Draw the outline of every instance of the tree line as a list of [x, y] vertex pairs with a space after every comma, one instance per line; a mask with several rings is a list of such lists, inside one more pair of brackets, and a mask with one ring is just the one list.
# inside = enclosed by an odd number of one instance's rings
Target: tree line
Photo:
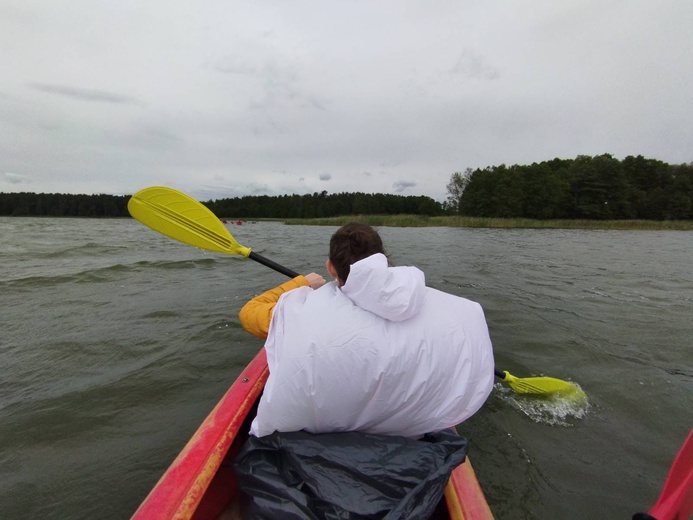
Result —
[[[379, 215], [407, 214], [433, 216], [444, 214], [459, 214], [475, 217], [545, 219], [598, 219], [693, 220], [693, 164], [671, 165], [658, 160], [629, 156], [621, 161], [608, 154], [596, 156], [578, 156], [574, 159], [555, 159], [529, 165], [495, 166], [453, 173], [447, 186], [447, 200], [442, 203], [426, 196], [356, 193], [329, 194], [325, 191], [301, 195], [260, 195], [226, 198], [204, 202], [220, 218], [317, 218], [364, 214]], [[101, 217], [128, 217], [127, 204], [130, 196], [22, 193], [0, 193], [0, 216]]]
[[384, 194], [350, 193], [329, 194], [325, 191], [302, 195], [262, 196], [250, 196], [222, 199], [205, 203], [216, 215], [232, 218], [313, 218], [335, 217], [347, 215], [370, 214], [395, 215], [399, 214], [438, 215], [443, 213], [443, 207], [441, 203], [427, 196], [408, 196]]
[[[262, 196], [247, 196], [202, 202], [218, 216], [224, 218], [317, 218], [361, 214], [393, 214], [440, 215], [443, 211], [443, 204], [427, 196], [408, 196], [384, 194], [349, 193], [330, 194], [324, 192], [300, 195]], [[127, 205], [130, 196], [56, 194], [19, 193], [0, 193], [0, 216], [84, 217], [120, 217], [129, 216]]]
[[18, 193], [0, 193], [0, 216], [30, 216], [53, 217], [116, 217], [129, 216], [127, 209], [127, 203], [130, 197], [101, 194], [97, 195], [45, 193], [20, 192]]
[[600, 220], [623, 219], [666, 220], [693, 220], [693, 164], [671, 165], [658, 160], [629, 156], [620, 161], [609, 154], [597, 156], [578, 156], [574, 159], [555, 159], [529, 165], [497, 166], [454, 173], [447, 187], [448, 199], [445, 203], [446, 210], [474, 217], [548, 219], [589, 219]]

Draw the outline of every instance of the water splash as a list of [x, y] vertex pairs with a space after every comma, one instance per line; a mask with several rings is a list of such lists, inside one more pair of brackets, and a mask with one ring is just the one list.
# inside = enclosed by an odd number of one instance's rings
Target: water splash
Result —
[[523, 413], [535, 422], [555, 426], [572, 427], [575, 421], [583, 419], [587, 414], [590, 408], [589, 400], [582, 390], [569, 395], [563, 394], [556, 394], [548, 396], [526, 395], [517, 394], [509, 388], [497, 382], [494, 387], [501, 400]]

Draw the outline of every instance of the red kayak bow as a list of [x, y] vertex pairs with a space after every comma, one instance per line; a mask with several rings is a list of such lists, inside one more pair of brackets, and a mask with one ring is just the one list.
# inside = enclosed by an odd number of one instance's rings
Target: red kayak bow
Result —
[[693, 514], [693, 428], [674, 459], [657, 502], [649, 509], [648, 515], [638, 514], [632, 518], [640, 520], [650, 519], [659, 520], [689, 520]]

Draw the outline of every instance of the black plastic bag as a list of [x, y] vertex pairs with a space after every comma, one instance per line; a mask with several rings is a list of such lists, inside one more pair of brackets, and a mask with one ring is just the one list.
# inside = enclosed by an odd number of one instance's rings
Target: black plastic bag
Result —
[[251, 498], [242, 513], [245, 519], [299, 519], [356, 520], [371, 519], [402, 520], [426, 519], [432, 514], [442, 496], [451, 471], [464, 461], [468, 448], [467, 441], [450, 429], [428, 435], [420, 440], [398, 437], [350, 432], [326, 434], [311, 434], [306, 432], [276, 433], [260, 438], [250, 437], [235, 460], [234, 465], [241, 490]]

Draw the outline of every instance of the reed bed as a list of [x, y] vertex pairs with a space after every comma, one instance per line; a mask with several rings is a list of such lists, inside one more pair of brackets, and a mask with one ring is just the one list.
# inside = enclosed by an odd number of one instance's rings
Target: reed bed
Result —
[[584, 229], [607, 230], [678, 230], [689, 231], [693, 230], [693, 221], [673, 221], [627, 220], [548, 220], [485, 218], [456, 216], [388, 215], [355, 215], [349, 216], [309, 219], [286, 219], [284, 224], [293, 225], [339, 226], [352, 221], [363, 222], [373, 226], [390, 227], [448, 227], [538, 229]]

